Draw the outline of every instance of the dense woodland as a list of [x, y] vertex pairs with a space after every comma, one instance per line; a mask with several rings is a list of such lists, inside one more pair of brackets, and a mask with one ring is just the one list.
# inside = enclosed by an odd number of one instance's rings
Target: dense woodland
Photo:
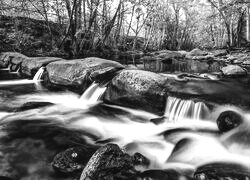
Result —
[[[14, 50], [24, 52], [28, 45], [34, 47], [34, 43], [40, 35], [35, 36], [30, 34], [27, 29], [38, 27], [28, 18], [37, 19], [40, 24], [38, 32], [44, 30], [46, 32], [42, 39], [38, 48], [42, 52], [68, 52], [73, 56], [84, 56], [89, 53], [102, 52], [110, 52], [115, 53], [121, 51], [135, 50], [146, 51], [151, 51], [164, 49], [175, 50], [189, 50], [197, 47], [211, 49], [226, 47], [237, 47], [246, 46], [249, 39], [249, 11], [250, 3], [246, 0], [0, 0], [0, 14], [2, 18], [1, 22], [4, 18], [11, 17], [14, 29], [5, 41], [3, 40], [6, 35], [4, 29], [7, 23], [0, 25], [0, 32], [2, 41], [1, 44], [7, 44], [10, 40], [14, 45]], [[13, 17], [19, 17], [26, 18], [25, 23], [19, 19]]]

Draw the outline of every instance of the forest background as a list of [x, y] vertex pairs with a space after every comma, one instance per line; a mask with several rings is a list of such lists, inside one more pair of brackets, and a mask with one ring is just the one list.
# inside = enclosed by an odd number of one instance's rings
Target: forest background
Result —
[[39, 54], [46, 55], [59, 55], [69, 51], [72, 57], [83, 57], [97, 54], [101, 56], [105, 54], [114, 54], [126, 51], [143, 51], [145, 52], [165, 49], [172, 50], [190, 50], [196, 47], [204, 49], [215, 49], [229, 47], [238, 47], [247, 46], [250, 39], [249, 31], [250, 23], [249, 16], [250, 2], [247, 0], [0, 0], [0, 51], [17, 51], [31, 56]]

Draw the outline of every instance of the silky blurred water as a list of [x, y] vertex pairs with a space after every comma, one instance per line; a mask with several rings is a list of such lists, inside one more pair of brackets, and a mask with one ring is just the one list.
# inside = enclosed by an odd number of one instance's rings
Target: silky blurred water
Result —
[[[7, 172], [13, 177], [17, 179], [66, 179], [69, 177], [57, 177], [50, 164], [55, 154], [71, 147], [84, 145], [95, 146], [101, 146], [108, 142], [116, 143], [126, 152], [130, 154], [139, 152], [150, 159], [151, 163], [149, 169], [165, 169], [169, 167], [179, 169], [187, 169], [194, 171], [199, 166], [207, 163], [221, 161], [242, 163], [245, 167], [250, 167], [249, 149], [250, 143], [248, 136], [250, 133], [249, 114], [247, 110], [233, 105], [218, 105], [211, 108], [207, 107], [206, 102], [195, 102], [192, 100], [184, 100], [173, 97], [168, 97], [166, 106], [165, 119], [162, 123], [157, 125], [149, 120], [160, 117], [151, 113], [125, 107], [104, 104], [101, 99], [102, 95], [107, 88], [94, 83], [81, 95], [65, 90], [57, 91], [49, 91], [36, 81], [32, 80], [24, 80], [17, 76], [10, 79], [8, 74], [0, 71], [0, 120], [0, 164], [12, 170]], [[219, 133], [217, 126], [216, 121], [220, 113], [227, 110], [232, 110], [239, 113], [243, 116], [244, 120], [243, 124], [234, 130], [223, 134]], [[29, 107], [27, 103], [33, 103]], [[3, 168], [1, 173], [5, 173]], [[44, 105], [45, 102], [49, 104]]]

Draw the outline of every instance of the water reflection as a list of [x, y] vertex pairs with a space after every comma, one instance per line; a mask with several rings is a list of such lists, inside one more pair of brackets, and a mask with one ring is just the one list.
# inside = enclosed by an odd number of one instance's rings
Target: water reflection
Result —
[[180, 60], [173, 59], [170, 61], [165, 62], [163, 61], [155, 61], [157, 60], [151, 61], [145, 61], [144, 64], [144, 69], [147, 70], [155, 72], [171, 72], [169, 73], [177, 72], [196, 73], [204, 73], [219, 72], [221, 67], [223, 66], [223, 62], [215, 61], [202, 61], [186, 59]]

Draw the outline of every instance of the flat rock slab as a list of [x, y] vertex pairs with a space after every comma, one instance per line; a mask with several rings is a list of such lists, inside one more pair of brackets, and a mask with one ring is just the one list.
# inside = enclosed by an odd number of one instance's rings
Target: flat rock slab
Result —
[[109, 60], [94, 57], [90, 57], [90, 58], [71, 60], [66, 60], [53, 62], [47, 65], [46, 70], [47, 68], [47, 75], [50, 82], [50, 83], [58, 85], [74, 87], [74, 88], [78, 88], [82, 87], [86, 80], [97, 81], [100, 79], [105, 79], [109, 76], [113, 76], [116, 72], [124, 68], [120, 63]]
[[0, 67], [3, 68], [7, 68], [9, 64], [9, 63], [17, 65], [21, 63], [23, 60], [28, 59], [28, 57], [22, 54], [15, 52], [4, 52], [6, 53], [1, 53], [0, 56]]
[[165, 107], [166, 98], [165, 95], [164, 86], [166, 83], [166, 78], [158, 74], [151, 72], [140, 70], [124, 70], [118, 75], [114, 78], [112, 80], [108, 87], [104, 96], [104, 101], [109, 102], [120, 105], [124, 105], [130, 107], [141, 109], [158, 114], [163, 114]]
[[63, 60], [63, 59], [55, 57], [31, 57], [33, 58], [28, 58], [24, 60], [23, 61], [21, 67], [21, 71], [23, 75], [33, 77], [38, 70], [43, 66], [45, 66], [52, 62], [59, 61]]

